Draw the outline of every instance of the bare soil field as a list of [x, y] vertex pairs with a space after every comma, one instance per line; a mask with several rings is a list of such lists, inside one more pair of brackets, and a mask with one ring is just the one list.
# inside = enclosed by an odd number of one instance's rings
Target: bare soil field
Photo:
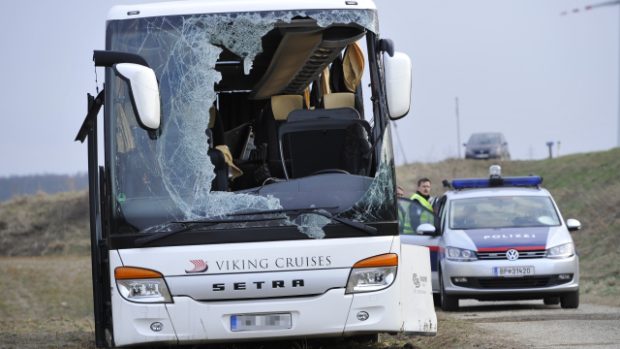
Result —
[[[0, 303], [0, 348], [5, 349], [76, 348], [95, 348], [94, 339], [94, 323], [92, 312], [90, 261], [89, 257], [58, 256], [44, 257], [0, 257]], [[411, 337], [403, 335], [381, 335], [379, 344], [355, 344], [343, 342], [321, 342], [305, 341], [204, 346], [199, 348], [241, 349], [246, 348], [283, 348], [306, 349], [331, 348], [366, 348], [370, 349], [389, 348], [491, 348], [500, 345], [492, 332], [478, 329], [473, 324], [451, 318], [438, 310], [439, 324], [438, 336], [432, 337]], [[505, 348], [519, 348], [518, 343], [511, 344], [503, 339], [501, 345]]]

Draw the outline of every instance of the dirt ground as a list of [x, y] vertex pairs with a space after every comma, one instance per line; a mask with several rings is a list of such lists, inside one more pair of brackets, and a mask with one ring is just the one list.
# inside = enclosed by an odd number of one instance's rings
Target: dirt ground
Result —
[[88, 257], [0, 257], [0, 264], [0, 299], [0, 348], [94, 348], [94, 336], [91, 299], [90, 262]]
[[[0, 300], [0, 348], [30, 349], [49, 348], [95, 348], [92, 312], [90, 261], [89, 257], [0, 257], [0, 291], [3, 296]], [[231, 349], [254, 348], [284, 348], [307, 349], [330, 348], [366, 348], [370, 349], [391, 348], [496, 348], [521, 348], [520, 344], [498, 336], [493, 332], [478, 328], [474, 323], [460, 320], [437, 309], [438, 321], [438, 334], [433, 337], [411, 337], [403, 335], [381, 335], [379, 343], [367, 345], [350, 343], [318, 342], [305, 341], [216, 346], [204, 346], [200, 348], [226, 348]]]

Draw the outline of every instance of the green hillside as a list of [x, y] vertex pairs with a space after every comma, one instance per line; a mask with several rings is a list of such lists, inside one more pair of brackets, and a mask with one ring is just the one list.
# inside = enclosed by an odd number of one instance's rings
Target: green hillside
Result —
[[[554, 195], [565, 219], [574, 217], [582, 222], [583, 229], [573, 234], [581, 259], [582, 295], [591, 300], [620, 305], [620, 223], [620, 148], [609, 151], [566, 156], [554, 159], [535, 161], [510, 161], [501, 163], [503, 175], [521, 175], [536, 174], [544, 177], [544, 186]], [[88, 216], [88, 203], [86, 191], [50, 195], [44, 194], [19, 197], [0, 204], [0, 256], [77, 255], [89, 255]], [[442, 194], [441, 180], [459, 177], [486, 177], [492, 161], [448, 160], [442, 162], [427, 164], [417, 163], [399, 167], [397, 173], [398, 183], [410, 193], [415, 190], [417, 178], [424, 176], [431, 178], [434, 186], [434, 195]]]
[[444, 191], [441, 185], [441, 180], [462, 177], [488, 177], [488, 166], [495, 163], [501, 164], [503, 176], [517, 176], [535, 174], [543, 177], [543, 186], [551, 192], [560, 208], [564, 219], [573, 218], [580, 220], [583, 227], [581, 231], [572, 233], [581, 261], [582, 294], [586, 299], [612, 304], [620, 304], [620, 199], [620, 148], [608, 151], [565, 156], [559, 158], [534, 161], [506, 161], [502, 162], [465, 160], [449, 160], [438, 163], [428, 164], [417, 163], [399, 167], [397, 171], [398, 182], [409, 193], [415, 191], [417, 178], [428, 177], [433, 181], [433, 195], [439, 195]]

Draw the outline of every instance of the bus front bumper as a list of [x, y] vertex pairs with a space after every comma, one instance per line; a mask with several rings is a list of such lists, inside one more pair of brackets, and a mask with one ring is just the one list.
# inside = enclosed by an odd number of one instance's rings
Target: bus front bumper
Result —
[[[243, 300], [210, 302], [192, 300], [192, 298], [179, 296], [173, 298], [174, 302], [165, 304], [142, 304], [129, 302], [119, 296], [113, 296], [113, 319], [115, 344], [119, 346], [144, 343], [181, 344], [245, 341], [252, 340], [291, 339], [309, 337], [334, 337], [383, 332], [399, 332], [402, 327], [397, 300], [398, 289], [393, 285], [379, 292], [361, 293], [353, 295], [344, 293], [344, 289], [333, 289], [321, 295], [278, 299]], [[268, 326], [259, 329], [249, 330], [233, 325], [240, 315], [245, 319], [255, 317], [260, 318], [259, 323], [273, 314], [284, 314], [291, 321], [284, 326], [289, 328], [275, 328]]]

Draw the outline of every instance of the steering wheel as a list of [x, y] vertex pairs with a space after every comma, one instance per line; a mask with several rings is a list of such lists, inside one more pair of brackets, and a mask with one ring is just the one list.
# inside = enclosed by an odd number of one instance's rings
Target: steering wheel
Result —
[[323, 169], [315, 172], [311, 174], [311, 176], [321, 174], [333, 173], [350, 174], [348, 171], [340, 169], [334, 168], [330, 168], [332, 169]]

